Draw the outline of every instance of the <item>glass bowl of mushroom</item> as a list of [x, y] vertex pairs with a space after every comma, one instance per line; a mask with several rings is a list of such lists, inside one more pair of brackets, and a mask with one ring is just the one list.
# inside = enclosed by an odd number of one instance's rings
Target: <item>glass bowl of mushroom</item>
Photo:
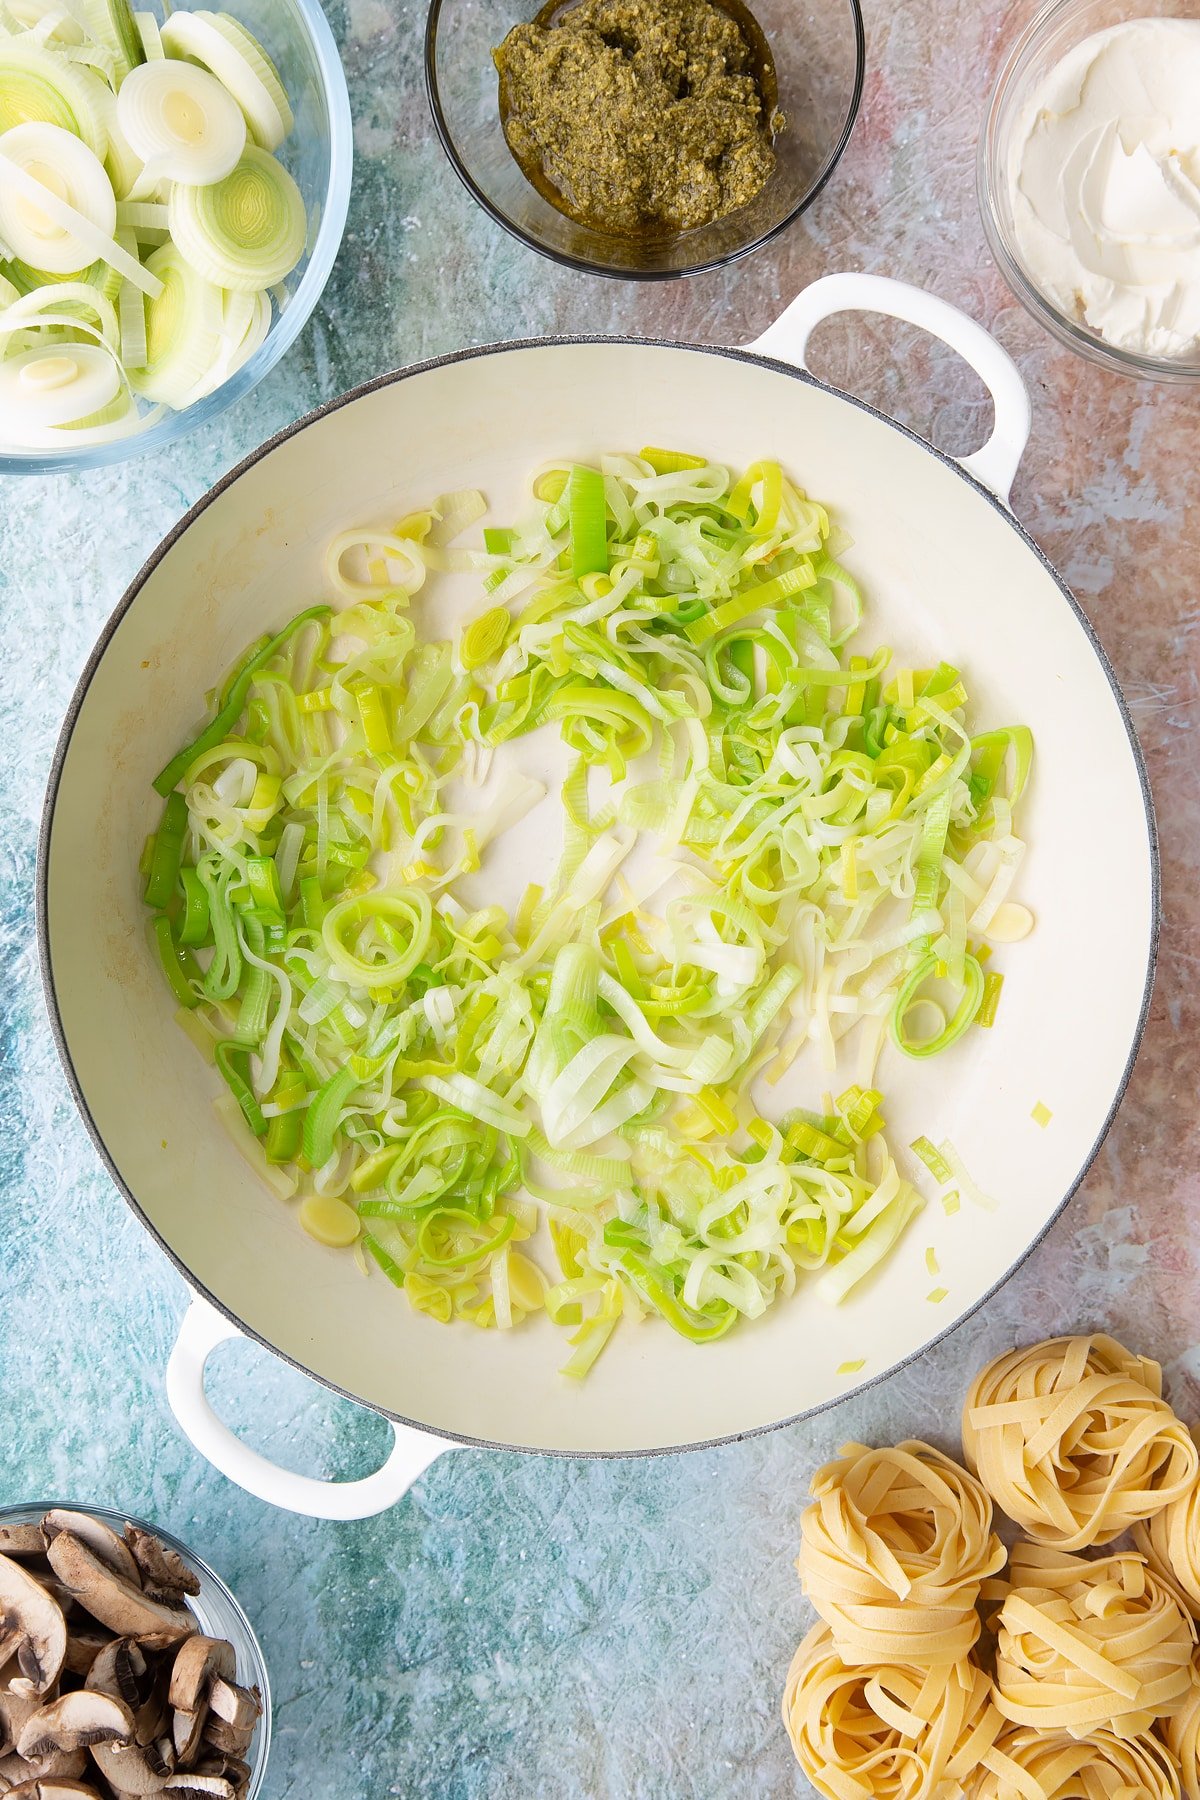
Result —
[[7, 1800], [107, 1800], [158, 1793], [165, 1800], [255, 1800], [262, 1786], [272, 1735], [270, 1693], [262, 1652], [246, 1615], [219, 1576], [169, 1533], [119, 1512], [53, 1503], [0, 1507], [0, 1791]]

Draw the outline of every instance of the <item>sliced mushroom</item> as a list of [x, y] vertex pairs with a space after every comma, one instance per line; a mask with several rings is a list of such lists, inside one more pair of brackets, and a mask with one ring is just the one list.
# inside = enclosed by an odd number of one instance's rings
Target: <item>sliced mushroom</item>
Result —
[[144, 1638], [113, 1639], [96, 1660], [87, 1678], [87, 1688], [118, 1697], [131, 1711], [134, 1717], [135, 1739], [141, 1745], [149, 1744], [164, 1732], [167, 1722], [166, 1686], [161, 1667], [166, 1646], [160, 1633]]
[[87, 1768], [87, 1754], [82, 1751], [54, 1752], [44, 1757], [31, 1761], [15, 1753], [0, 1759], [0, 1777], [4, 1777], [13, 1785], [44, 1778], [78, 1779], [84, 1775]]
[[101, 1800], [98, 1789], [84, 1782], [60, 1777], [48, 1776], [25, 1781], [8, 1790], [6, 1800], [80, 1800], [84, 1796], [90, 1800]]
[[45, 1555], [46, 1541], [40, 1524], [0, 1524], [0, 1553], [16, 1558]]
[[[148, 1657], [161, 1658], [169, 1653], [173, 1654], [179, 1649], [180, 1641], [174, 1630], [158, 1630], [139, 1634], [136, 1641], [141, 1649]], [[194, 1633], [198, 1628], [195, 1618], [189, 1611], [187, 1615], [191, 1622]]]
[[168, 1792], [177, 1800], [246, 1800], [252, 1773], [244, 1757], [262, 1715], [259, 1690], [238, 1686], [236, 1653], [230, 1643], [202, 1635], [184, 1596], [199, 1592], [200, 1583], [185, 1562], [151, 1533], [130, 1523], [124, 1540], [87, 1514], [56, 1508], [37, 1526], [0, 1539], [15, 1555], [0, 1554], [0, 1797], [19, 1789], [19, 1800], [134, 1800]]
[[115, 1641], [109, 1631], [98, 1624], [73, 1624], [69, 1632], [64, 1671], [87, 1678], [101, 1652]]
[[250, 1764], [240, 1758], [219, 1753], [210, 1753], [197, 1760], [194, 1773], [213, 1776], [222, 1776], [238, 1788], [248, 1785], [252, 1772]]
[[135, 1636], [143, 1633], [168, 1632], [181, 1639], [196, 1630], [196, 1621], [189, 1612], [155, 1601], [100, 1560], [80, 1538], [64, 1530], [50, 1542], [48, 1554], [55, 1574], [86, 1610], [120, 1636]]
[[171, 1707], [184, 1712], [195, 1712], [206, 1698], [210, 1683], [219, 1678], [232, 1683], [236, 1678], [236, 1658], [232, 1644], [197, 1634], [182, 1644], [176, 1655], [172, 1671], [168, 1697]]
[[39, 1700], [35, 1697], [0, 1691], [0, 1756], [6, 1756], [15, 1750], [18, 1736], [27, 1719], [39, 1710]]
[[250, 1745], [256, 1726], [254, 1721], [243, 1727], [232, 1726], [210, 1714], [203, 1733], [205, 1744], [225, 1754], [239, 1757], [244, 1756]]
[[214, 1715], [234, 1728], [254, 1727], [262, 1714], [263, 1708], [261, 1693], [257, 1688], [247, 1689], [217, 1676], [209, 1689], [209, 1705]]
[[145, 1796], [161, 1793], [174, 1768], [173, 1759], [163, 1755], [158, 1744], [143, 1746], [131, 1743], [123, 1745], [97, 1745], [92, 1747], [91, 1755], [101, 1773], [115, 1791], [121, 1795]]
[[[17, 1633], [16, 1654], [20, 1674], [18, 1681], [39, 1697], [47, 1693], [60, 1674], [66, 1656], [67, 1630], [61, 1607], [20, 1564], [0, 1554], [0, 1640], [6, 1640]], [[10, 1679], [9, 1687], [18, 1692], [17, 1685]]]
[[84, 1688], [64, 1695], [38, 1709], [24, 1724], [17, 1739], [17, 1752], [31, 1762], [58, 1752], [76, 1751], [97, 1744], [130, 1741], [134, 1731], [134, 1720], [130, 1709], [118, 1698]]
[[168, 1550], [156, 1536], [131, 1524], [126, 1526], [125, 1540], [139, 1570], [144, 1590], [159, 1600], [177, 1601], [184, 1595], [198, 1595], [201, 1587], [200, 1580], [175, 1552]]
[[184, 1768], [188, 1767], [196, 1757], [208, 1719], [208, 1706], [202, 1703], [196, 1711], [174, 1710], [172, 1716], [172, 1738], [178, 1765]]
[[65, 1619], [69, 1619], [78, 1610], [73, 1596], [58, 1579], [43, 1558], [36, 1561], [27, 1560], [22, 1564], [33, 1580], [55, 1599], [63, 1613]]
[[115, 1573], [139, 1589], [142, 1584], [140, 1570], [126, 1542], [106, 1524], [86, 1514], [65, 1509], [56, 1509], [47, 1513], [42, 1520], [42, 1528], [48, 1548], [58, 1536], [66, 1532], [78, 1539], [102, 1562]]

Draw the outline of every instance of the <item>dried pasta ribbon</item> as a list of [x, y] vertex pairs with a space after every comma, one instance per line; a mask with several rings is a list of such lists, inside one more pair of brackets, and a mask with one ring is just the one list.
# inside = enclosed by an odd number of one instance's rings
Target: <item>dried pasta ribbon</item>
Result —
[[1153, 1361], [1133, 1355], [1109, 1336], [1063, 1337], [1000, 1357], [987, 1366], [972, 1384], [964, 1407], [963, 1442], [966, 1459], [999, 1507], [1035, 1540], [1071, 1551], [1109, 1542], [1183, 1497], [1196, 1479], [1200, 1461], [1195, 1443], [1162, 1397], [1161, 1369]]
[[1063, 1733], [1048, 1734], [1024, 1726], [1007, 1730], [982, 1757], [983, 1767], [969, 1791], [972, 1800], [1181, 1800], [1179, 1776], [1171, 1756], [1157, 1740], [1146, 1735], [1123, 1740], [1103, 1728], [1078, 1741]]
[[838, 1656], [829, 1627], [819, 1623], [800, 1644], [789, 1670], [783, 1701], [783, 1717], [799, 1764], [814, 1788], [829, 1800], [941, 1800], [961, 1793], [995, 1739], [1003, 1723], [991, 1704], [989, 1678], [969, 1660], [928, 1670], [888, 1663], [850, 1669]]
[[1009, 1721], [1081, 1739], [1103, 1726], [1126, 1738], [1148, 1731], [1153, 1722], [1186, 1706], [1192, 1689], [1196, 1628], [1172, 1589], [1161, 1581], [1139, 1553], [1128, 1551], [1092, 1561], [1041, 1545], [1018, 1544], [1012, 1554], [1008, 1592], [996, 1620], [995, 1706]]
[[1184, 1706], [1160, 1725], [1159, 1730], [1167, 1746], [1180, 1765], [1183, 1792], [1189, 1800], [1200, 1800], [1200, 1651], [1192, 1661], [1192, 1683]]
[[[1134, 1541], [1157, 1573], [1174, 1584], [1195, 1616], [1200, 1618], [1200, 1476], [1180, 1497], [1172, 1501], [1147, 1522], [1139, 1523], [1134, 1529]], [[1193, 1442], [1197, 1441], [1197, 1433], [1192, 1431]]]
[[893, 1448], [869, 1449], [855, 1443], [844, 1447], [840, 1458], [817, 1471], [811, 1486], [814, 1503], [802, 1514], [802, 1546], [796, 1565], [806, 1592], [821, 1618], [830, 1626], [839, 1657], [846, 1663], [956, 1664], [967, 1656], [981, 1629], [976, 1609], [982, 1582], [1005, 1565], [1005, 1549], [992, 1530], [992, 1505], [984, 1489], [967, 1471], [926, 1443], [907, 1441]]

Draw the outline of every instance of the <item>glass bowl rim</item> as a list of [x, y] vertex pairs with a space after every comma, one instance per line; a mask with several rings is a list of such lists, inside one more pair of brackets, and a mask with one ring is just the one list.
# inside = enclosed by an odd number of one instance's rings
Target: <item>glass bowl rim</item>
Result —
[[58, 1498], [0, 1503], [0, 1523], [39, 1516], [56, 1509], [78, 1512], [111, 1525], [132, 1525], [148, 1532], [159, 1539], [167, 1549], [175, 1551], [202, 1580], [211, 1584], [228, 1604], [254, 1654], [254, 1679], [260, 1690], [263, 1709], [252, 1748], [254, 1755], [248, 1800], [254, 1800], [261, 1790], [268, 1763], [272, 1737], [273, 1700], [268, 1665], [260, 1640], [242, 1605], [225, 1580], [187, 1544], [168, 1529], [133, 1512], [93, 1503]]
[[847, 147], [861, 107], [866, 73], [866, 36], [861, 0], [849, 0], [855, 47], [855, 75], [842, 129], [813, 183], [802, 199], [769, 229], [726, 252], [680, 268], [665, 270], [616, 267], [610, 263], [556, 249], [506, 216], [478, 185], [462, 158], [444, 112], [436, 70], [436, 51], [439, 21], [447, 0], [430, 0], [424, 38], [424, 69], [427, 98], [438, 139], [460, 182], [482, 210], [515, 239], [563, 268], [620, 281], [674, 281], [729, 266], [756, 252], [782, 234], [812, 205], [831, 179]]
[[1019, 258], [1002, 221], [999, 202], [1000, 170], [999, 116], [1002, 103], [1022, 73], [1027, 62], [1057, 22], [1093, 4], [1095, 0], [1047, 0], [1016, 35], [992, 84], [978, 141], [976, 163], [977, 196], [985, 235], [993, 257], [1010, 290], [1028, 313], [1061, 342], [1088, 361], [1129, 378], [1158, 381], [1185, 386], [1200, 381], [1200, 361], [1189, 365], [1128, 350], [1109, 344], [1058, 309], [1035, 284]]
[[162, 449], [201, 429], [254, 389], [290, 349], [310, 319], [330, 277], [345, 232], [353, 178], [353, 125], [346, 74], [328, 19], [319, 0], [292, 0], [316, 62], [319, 83], [328, 108], [330, 164], [327, 183], [320, 197], [321, 217], [310, 259], [286, 308], [274, 319], [267, 336], [254, 355], [215, 390], [181, 411], [173, 411], [148, 429], [106, 443], [25, 451], [0, 448], [0, 476], [66, 473], [116, 465]]

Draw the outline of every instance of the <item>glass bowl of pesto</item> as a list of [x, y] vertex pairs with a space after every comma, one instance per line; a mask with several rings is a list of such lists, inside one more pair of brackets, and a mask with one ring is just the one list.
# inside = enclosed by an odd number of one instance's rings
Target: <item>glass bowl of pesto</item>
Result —
[[853, 128], [862, 92], [866, 46], [859, 0], [627, 0], [553, 0], [539, 13], [531, 0], [432, 0], [426, 32], [425, 63], [431, 111], [444, 148], [465, 187], [490, 215], [523, 243], [563, 265], [618, 279], [670, 279], [709, 270], [748, 255], [787, 228], [813, 201], [832, 176]]

